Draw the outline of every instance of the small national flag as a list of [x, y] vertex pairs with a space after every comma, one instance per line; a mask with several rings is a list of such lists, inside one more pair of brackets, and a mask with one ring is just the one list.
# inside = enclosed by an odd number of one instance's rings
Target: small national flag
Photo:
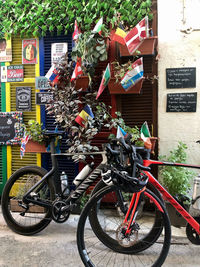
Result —
[[59, 74], [58, 76], [58, 71], [53, 64], [52, 66], [49, 70], [45, 76], [49, 81], [54, 82], [54, 85], [58, 80]]
[[73, 41], [76, 41], [77, 40], [80, 33], [80, 29], [79, 31], [78, 26], [76, 19], [75, 21], [74, 28], [73, 36], [72, 34]]
[[123, 137], [123, 138], [127, 136], [127, 133], [119, 126], [118, 125], [116, 138], [118, 138]]
[[83, 74], [83, 72], [81, 66], [81, 58], [77, 58], [77, 62], [75, 67], [71, 78], [71, 82], [79, 76]]
[[89, 105], [86, 105], [84, 108], [79, 114], [76, 118], [75, 120], [77, 123], [83, 127], [85, 127], [89, 116], [92, 118], [94, 118], [94, 115]]
[[24, 134], [24, 135], [22, 139], [21, 140], [20, 154], [21, 160], [23, 157], [25, 152], [25, 148], [27, 143], [29, 139], [29, 135], [25, 135], [25, 131]]
[[99, 20], [94, 28], [92, 32], [97, 33], [99, 33], [101, 36], [103, 22], [103, 18], [99, 19]]
[[113, 40], [123, 45], [124, 45], [126, 44], [124, 39], [127, 34], [124, 30], [125, 29], [123, 29], [119, 26], [116, 30], [113, 36], [112, 40]]
[[132, 69], [126, 73], [124, 77], [122, 78], [121, 83], [122, 86], [125, 90], [126, 91], [130, 89], [143, 78], [144, 71], [143, 70], [143, 58], [138, 58], [132, 65]]
[[129, 52], [131, 54], [133, 54], [136, 50], [141, 44], [144, 40], [146, 38], [149, 36], [148, 23], [148, 17], [146, 17], [138, 23], [124, 38]]
[[98, 92], [96, 98], [97, 100], [99, 97], [102, 93], [105, 88], [108, 84], [111, 77], [110, 66], [109, 64], [108, 64], [102, 78], [100, 86], [98, 90]]
[[140, 131], [142, 140], [144, 141], [144, 146], [149, 149], [151, 149], [152, 145], [150, 139], [151, 136], [147, 122], [145, 121], [142, 126]]

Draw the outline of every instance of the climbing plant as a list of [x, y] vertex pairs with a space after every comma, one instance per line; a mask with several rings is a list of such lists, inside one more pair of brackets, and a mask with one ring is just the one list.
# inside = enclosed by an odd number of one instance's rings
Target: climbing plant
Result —
[[82, 31], [86, 31], [91, 29], [96, 24], [100, 17], [104, 17], [104, 24], [108, 26], [112, 25], [113, 28], [119, 21], [123, 23], [125, 27], [129, 27], [130, 28], [136, 25], [144, 16], [148, 15], [151, 20], [151, 7], [152, 3], [151, 0], [107, 0], [103, 1], [99, 0], [61, 0], [63, 1], [55, 0], [4, 0], [0, 2], [0, 32], [1, 36], [6, 33], [9, 35], [14, 34], [19, 34], [22, 36], [31, 36], [40, 37], [46, 35], [47, 31], [60, 33], [63, 32], [67, 35], [68, 31], [73, 31], [74, 23], [75, 19], [76, 19]]

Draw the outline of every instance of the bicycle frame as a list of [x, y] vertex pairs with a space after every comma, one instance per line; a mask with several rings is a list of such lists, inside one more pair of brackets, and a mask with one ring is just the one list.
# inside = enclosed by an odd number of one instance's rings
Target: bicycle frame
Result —
[[[163, 195], [163, 197], [171, 203], [171, 204], [184, 219], [195, 229], [198, 234], [200, 234], [200, 224], [183, 208], [169, 193], [158, 181], [150, 172], [146, 171], [143, 172], [148, 176], [149, 180], [147, 181], [157, 188], [159, 192]], [[153, 160], [148, 159], [143, 161], [143, 165], [146, 167], [150, 167], [152, 165], [171, 166], [178, 167], [182, 167], [195, 168], [200, 169], [200, 166], [198, 165], [193, 165], [178, 163], [165, 162]]]

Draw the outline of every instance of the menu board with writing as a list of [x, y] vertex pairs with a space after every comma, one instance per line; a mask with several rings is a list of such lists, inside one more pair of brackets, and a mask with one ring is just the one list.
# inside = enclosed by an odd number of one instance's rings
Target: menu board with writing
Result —
[[167, 68], [166, 71], [166, 82], [167, 88], [171, 89], [174, 88], [195, 88], [196, 86], [196, 68], [190, 67], [186, 68]]
[[167, 94], [167, 112], [196, 112], [197, 94], [196, 92], [192, 93], [179, 93]]
[[22, 122], [22, 112], [0, 112], [0, 144], [9, 145], [15, 144], [19, 144], [21, 143], [22, 131], [22, 127], [20, 127], [20, 125]]

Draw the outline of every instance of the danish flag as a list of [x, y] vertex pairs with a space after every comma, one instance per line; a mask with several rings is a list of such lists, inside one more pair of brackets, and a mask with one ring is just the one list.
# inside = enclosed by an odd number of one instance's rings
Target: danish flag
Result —
[[125, 41], [129, 52], [131, 54], [133, 54], [136, 50], [141, 44], [144, 40], [145, 38], [149, 37], [148, 22], [148, 17], [146, 17], [140, 21], [124, 38]]

